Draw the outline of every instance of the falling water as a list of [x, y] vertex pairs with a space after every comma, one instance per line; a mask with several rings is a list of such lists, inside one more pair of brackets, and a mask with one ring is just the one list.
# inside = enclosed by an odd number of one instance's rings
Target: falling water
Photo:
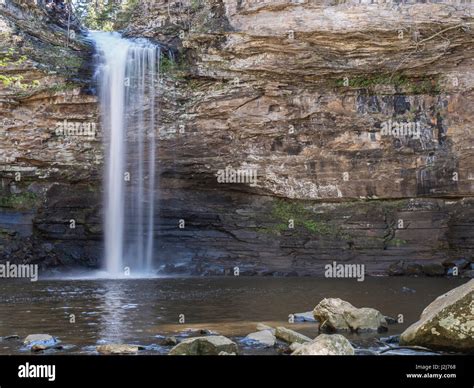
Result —
[[132, 273], [150, 272], [153, 260], [153, 243], [155, 176], [155, 77], [159, 70], [160, 47], [142, 39], [134, 40], [123, 39], [118, 33], [94, 32], [90, 34], [97, 47], [99, 59], [96, 75], [99, 84], [103, 131], [106, 149], [105, 192], [105, 269], [112, 276], [119, 276], [124, 273], [124, 268], [129, 267]]

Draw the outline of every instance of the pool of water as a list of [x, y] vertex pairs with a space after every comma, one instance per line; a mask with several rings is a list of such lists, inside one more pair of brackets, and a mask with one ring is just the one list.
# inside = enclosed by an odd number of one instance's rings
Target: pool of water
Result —
[[[166, 349], [157, 345], [160, 336], [169, 335], [186, 336], [189, 329], [207, 329], [240, 341], [242, 337], [255, 330], [256, 323], [263, 322], [273, 326], [282, 325], [312, 337], [318, 334], [318, 325], [312, 322], [288, 323], [288, 316], [293, 313], [309, 311], [324, 298], [337, 297], [350, 302], [357, 307], [374, 307], [384, 314], [395, 318], [402, 314], [404, 322], [400, 324], [390, 325], [388, 333], [348, 334], [348, 338], [355, 344], [362, 347], [371, 348], [378, 338], [398, 334], [417, 319], [424, 308], [436, 297], [463, 283], [463, 279], [429, 278], [408, 278], [392, 277], [368, 278], [363, 282], [346, 279], [241, 277], [221, 277], [189, 278], [122, 279], [114, 280], [80, 280], [54, 279], [35, 282], [12, 280], [0, 280], [0, 336], [18, 335], [21, 339], [29, 334], [46, 333], [57, 337], [64, 347], [60, 353], [94, 353], [96, 345], [106, 343], [136, 343], [147, 347], [149, 353], [165, 353]], [[0, 341], [0, 354], [16, 354], [30, 351], [21, 346], [21, 341], [5, 341]], [[244, 348], [244, 352], [252, 353], [254, 350]]]

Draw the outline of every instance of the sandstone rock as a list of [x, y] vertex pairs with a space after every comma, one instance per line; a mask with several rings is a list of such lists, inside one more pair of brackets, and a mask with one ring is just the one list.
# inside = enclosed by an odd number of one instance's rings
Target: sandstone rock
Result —
[[289, 347], [290, 351], [293, 352], [300, 348], [300, 347], [304, 345], [301, 343], [296, 342], [292, 343]]
[[276, 329], [275, 336], [279, 339], [290, 344], [295, 343], [293, 342], [301, 343], [305, 343], [311, 341], [311, 338], [308, 337], [302, 334], [284, 327], [277, 327]]
[[354, 349], [348, 340], [343, 336], [339, 334], [335, 334], [329, 335], [325, 334], [321, 334], [310, 342], [304, 344], [299, 346], [291, 355], [354, 355]]
[[256, 332], [248, 334], [245, 338], [244, 340], [247, 340], [254, 341], [260, 344], [265, 346], [270, 347], [274, 346], [276, 341], [275, 335], [269, 330], [261, 330]]
[[29, 335], [24, 339], [23, 344], [28, 347], [39, 346], [45, 346], [46, 348], [51, 347], [57, 344], [57, 342], [58, 342], [56, 338], [48, 334], [33, 334]]
[[189, 338], [182, 341], [170, 350], [169, 355], [217, 355], [221, 352], [232, 353], [237, 353], [238, 349], [237, 344], [224, 336], [206, 336], [204, 337], [199, 337]]
[[474, 279], [440, 296], [424, 309], [419, 320], [413, 324], [402, 333], [400, 337], [400, 345], [415, 345], [427, 347], [431, 349], [447, 350], [465, 352], [470, 352], [474, 351]]
[[140, 346], [136, 345], [124, 344], [109, 344], [105, 345], [100, 345], [96, 347], [97, 352], [101, 354], [107, 355], [114, 354], [135, 354], [140, 350]]
[[312, 310], [307, 312], [299, 313], [294, 313], [293, 315], [296, 322], [316, 322], [315, 318], [314, 318]]
[[348, 330], [356, 332], [369, 331], [382, 331], [387, 329], [387, 323], [385, 317], [379, 311], [372, 308], [356, 308], [351, 304], [338, 298], [323, 299], [313, 310], [314, 317], [321, 323], [320, 327], [320, 331], [327, 332], [331, 332]]
[[263, 330], [267, 330], [271, 331], [272, 334], [275, 334], [275, 328], [272, 328], [272, 327], [262, 323], [258, 323], [256, 326], [256, 330], [260, 331]]

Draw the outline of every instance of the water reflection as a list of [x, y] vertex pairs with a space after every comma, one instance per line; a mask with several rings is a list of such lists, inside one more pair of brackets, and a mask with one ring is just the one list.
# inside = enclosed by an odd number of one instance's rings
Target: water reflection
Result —
[[107, 281], [104, 285], [104, 291], [99, 300], [101, 313], [100, 318], [100, 326], [99, 333], [100, 343], [119, 343], [124, 341], [123, 333], [127, 332], [127, 313], [128, 309], [122, 308], [129, 302], [129, 297], [126, 297], [126, 283], [118, 281]]

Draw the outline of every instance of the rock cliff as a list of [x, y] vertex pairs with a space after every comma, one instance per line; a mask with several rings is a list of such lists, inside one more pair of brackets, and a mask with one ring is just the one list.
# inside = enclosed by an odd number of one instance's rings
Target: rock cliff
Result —
[[[242, 274], [321, 274], [324, 265], [333, 261], [365, 264], [368, 273], [442, 273], [441, 261], [461, 257], [472, 259], [474, 230], [472, 101], [473, 72], [472, 5], [454, 1], [436, 2], [297, 1], [248, 1], [222, 0], [178, 2], [160, 0], [138, 3], [129, 21], [119, 26], [127, 36], [151, 38], [168, 49], [161, 62], [159, 146], [160, 189], [157, 193], [156, 258], [169, 271], [179, 271], [175, 264], [182, 263], [195, 274], [230, 274], [237, 265]], [[54, 76], [29, 64], [36, 61], [48, 66], [47, 55], [18, 64], [26, 79], [75, 85], [69, 90], [56, 90], [51, 94], [33, 88], [25, 97], [7, 87], [1, 90], [2, 116], [10, 120], [2, 133], [2, 242], [17, 257], [32, 253], [14, 253], [12, 231], [44, 245], [62, 261], [95, 264], [100, 261], [101, 179], [102, 151], [99, 132], [91, 141], [58, 138], [51, 127], [57, 121], [97, 121], [97, 101], [88, 91], [85, 62], [92, 63], [92, 51], [81, 38], [65, 49], [65, 28], [55, 22], [33, 18], [45, 28], [38, 28], [9, 7], [0, 9], [0, 22], [8, 27], [9, 44], [22, 50], [41, 40], [45, 51], [61, 48], [59, 67], [68, 69], [63, 75], [58, 69]], [[256, 182], [219, 184], [217, 176], [227, 169], [257, 172]], [[22, 171], [22, 180], [16, 183], [14, 173]], [[76, 229], [70, 229], [70, 219], [76, 220]]]

